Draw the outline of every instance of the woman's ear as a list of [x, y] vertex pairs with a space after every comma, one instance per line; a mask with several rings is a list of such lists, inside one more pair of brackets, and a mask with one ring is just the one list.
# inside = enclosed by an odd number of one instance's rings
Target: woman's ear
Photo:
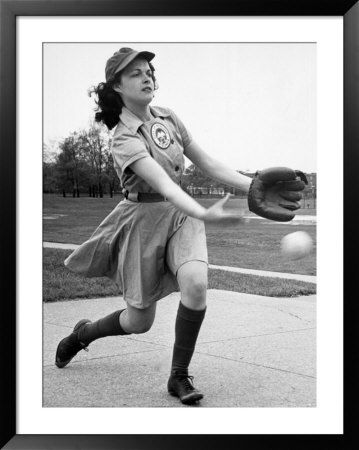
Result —
[[120, 94], [122, 93], [122, 90], [119, 82], [118, 82], [114, 84], [113, 83], [112, 89], [116, 92]]

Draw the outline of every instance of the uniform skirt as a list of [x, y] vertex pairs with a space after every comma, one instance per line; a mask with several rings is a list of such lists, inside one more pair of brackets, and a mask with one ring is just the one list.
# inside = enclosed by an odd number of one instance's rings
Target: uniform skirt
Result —
[[180, 266], [187, 262], [197, 260], [208, 263], [206, 239], [204, 223], [199, 220], [189, 217], [179, 211], [169, 202], [141, 203], [123, 200], [115, 208], [103, 221], [88, 240], [75, 250], [65, 261], [65, 266], [70, 270], [88, 277], [108, 277], [116, 283], [126, 302], [132, 306], [141, 309], [146, 308], [155, 302], [171, 293], [179, 290], [176, 275]]

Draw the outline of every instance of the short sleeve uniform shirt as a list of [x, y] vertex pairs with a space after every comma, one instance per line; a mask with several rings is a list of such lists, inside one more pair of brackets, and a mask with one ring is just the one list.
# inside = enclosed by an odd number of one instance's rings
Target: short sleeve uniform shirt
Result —
[[192, 137], [176, 114], [167, 108], [155, 107], [150, 107], [153, 118], [147, 122], [143, 122], [124, 106], [120, 116], [120, 121], [114, 133], [112, 144], [112, 152], [114, 160], [114, 166], [121, 182], [122, 187], [130, 192], [140, 192], [151, 193], [155, 191], [143, 180], [134, 173], [129, 166], [134, 162], [142, 158], [151, 157], [164, 169], [173, 181], [179, 185], [184, 168], [184, 151], [191, 141]]

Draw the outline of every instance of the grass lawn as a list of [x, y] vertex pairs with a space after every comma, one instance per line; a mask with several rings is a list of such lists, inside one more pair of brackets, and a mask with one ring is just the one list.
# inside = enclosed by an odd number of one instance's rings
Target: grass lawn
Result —
[[[206, 227], [209, 259], [210, 264], [240, 267], [252, 269], [274, 271], [312, 275], [316, 275], [316, 225], [299, 225], [279, 224], [264, 220], [252, 220], [247, 223], [237, 227], [229, 227], [225, 228], [212, 225]], [[43, 198], [43, 211], [44, 215], [43, 228], [43, 241], [80, 244], [86, 240], [100, 223], [122, 198], [122, 196], [100, 198], [80, 197], [82, 198], [62, 197], [57, 195], [45, 194]], [[289, 261], [282, 258], [279, 250], [281, 238], [285, 235], [298, 230], [306, 230], [311, 236], [314, 243], [314, 250], [312, 254], [302, 259], [295, 261]], [[233, 198], [229, 202], [229, 208], [241, 208], [248, 213], [246, 199]], [[300, 209], [298, 214], [308, 214], [315, 215], [315, 209]], [[207, 207], [215, 201], [214, 199], [196, 199]]]
[[[66, 269], [63, 262], [72, 251], [66, 250], [44, 248], [43, 253], [43, 301], [47, 302], [81, 298], [97, 298], [101, 297], [121, 295], [116, 286], [109, 278], [86, 278], [80, 275], [75, 274]], [[260, 277], [251, 275], [232, 273], [219, 270], [215, 270], [209, 269], [209, 289], [219, 289], [261, 295], [280, 297], [295, 297], [301, 295], [308, 295], [317, 293], [315, 284], [292, 280], [286, 280], [278, 278]]]

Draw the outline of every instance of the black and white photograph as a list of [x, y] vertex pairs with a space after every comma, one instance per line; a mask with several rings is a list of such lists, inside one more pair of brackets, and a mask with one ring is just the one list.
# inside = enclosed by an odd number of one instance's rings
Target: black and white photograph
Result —
[[316, 407], [316, 43], [152, 43], [120, 42], [116, 43], [43, 43], [44, 98], [43, 225], [44, 247], [43, 288], [43, 328], [44, 338], [43, 407]]
[[18, 228], [17, 355], [17, 429], [21, 434], [74, 435], [234, 435], [342, 433], [343, 404], [343, 299], [342, 256], [343, 174], [343, 19], [339, 17], [110, 17], [23, 17], [17, 23]]

